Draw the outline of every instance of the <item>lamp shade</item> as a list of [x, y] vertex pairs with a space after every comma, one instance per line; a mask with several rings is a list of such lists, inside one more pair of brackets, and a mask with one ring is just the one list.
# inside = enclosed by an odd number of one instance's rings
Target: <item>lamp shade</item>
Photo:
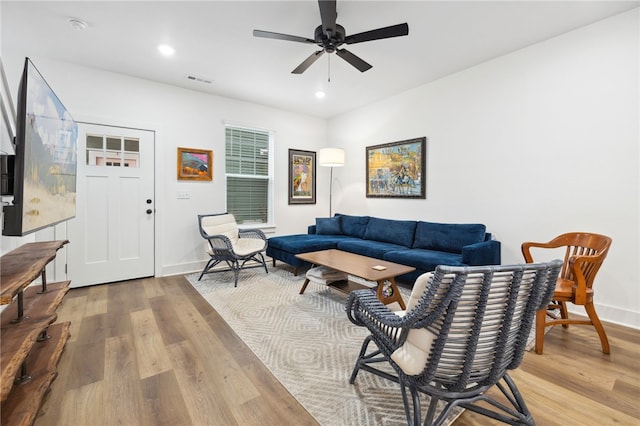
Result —
[[344, 166], [345, 160], [345, 154], [343, 149], [337, 148], [322, 148], [319, 152], [319, 165], [327, 167], [339, 167]]

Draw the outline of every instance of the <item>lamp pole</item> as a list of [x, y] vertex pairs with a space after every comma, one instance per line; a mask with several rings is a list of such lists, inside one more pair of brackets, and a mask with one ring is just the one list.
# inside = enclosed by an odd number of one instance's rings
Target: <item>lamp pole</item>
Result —
[[332, 195], [333, 171], [334, 166], [331, 166], [330, 169], [330, 187], [329, 206], [329, 217], [332, 217]]
[[333, 167], [339, 167], [344, 166], [345, 155], [344, 154], [344, 150], [339, 148], [324, 148], [319, 150], [319, 162], [320, 166], [326, 167], [330, 167], [330, 183], [329, 206], [329, 217], [333, 216], [332, 215], [332, 195], [333, 173]]

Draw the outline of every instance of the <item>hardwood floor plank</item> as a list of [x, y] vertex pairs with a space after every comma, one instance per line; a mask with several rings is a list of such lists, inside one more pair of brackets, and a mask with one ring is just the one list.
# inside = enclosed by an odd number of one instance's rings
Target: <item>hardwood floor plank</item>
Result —
[[120, 313], [127, 314], [135, 311], [149, 308], [148, 301], [145, 296], [143, 287], [140, 280], [135, 281], [127, 281], [105, 284], [108, 289], [108, 313]]
[[90, 316], [103, 314], [107, 314], [108, 288], [106, 285], [97, 285], [89, 288], [89, 292], [87, 297], [86, 312], [86, 316]]
[[175, 310], [173, 304], [173, 299], [172, 297], [165, 295], [154, 297], [149, 299], [149, 302], [159, 329], [161, 335], [165, 345], [168, 345], [182, 341], [188, 338], [188, 335], [181, 321], [176, 320], [179, 315]]
[[206, 361], [194, 349], [191, 341], [184, 341], [167, 347], [174, 367], [180, 390], [186, 403], [187, 409], [194, 425], [207, 425], [214, 419], [219, 425], [234, 425], [238, 424], [222, 396], [226, 389], [217, 386], [209, 380], [206, 369], [203, 365]]
[[170, 370], [160, 374], [143, 379], [141, 383], [144, 400], [145, 410], [153, 425], [156, 426], [162, 426], [189, 425], [194, 424], [189, 416], [187, 407], [182, 395], [174, 370]]
[[99, 382], [91, 383], [84, 386], [66, 391], [62, 400], [59, 417], [46, 413], [38, 419], [36, 426], [56, 426], [79, 425], [100, 425], [104, 424], [109, 406], [103, 403], [105, 400], [105, 382]]
[[206, 322], [192, 304], [183, 298], [177, 298], [175, 302], [177, 310], [185, 313], [189, 319], [190, 325], [187, 330], [190, 335], [190, 340], [193, 344], [194, 349], [202, 359], [207, 359], [212, 361], [205, 366], [218, 386], [225, 388], [225, 392], [221, 395], [231, 404], [241, 404], [259, 396], [260, 393], [246, 376], [241, 366], [236, 362], [234, 353], [228, 351], [227, 349], [212, 331]]
[[[290, 395], [284, 386], [279, 382], [274, 380], [270, 380], [271, 373], [265, 370], [257, 359], [243, 364], [243, 369], [246, 375], [255, 383], [260, 384], [259, 388], [261, 395], [260, 401], [253, 401], [261, 406], [254, 409], [261, 412], [261, 416], [265, 421], [261, 424], [281, 425], [288, 424], [292, 419], [296, 419], [296, 425], [301, 426], [311, 426], [318, 425], [318, 422], [294, 399]], [[247, 404], [251, 404], [252, 402], [247, 402]]]
[[[75, 342], [78, 338], [80, 325], [85, 314], [85, 309], [87, 301], [87, 296], [85, 295], [79, 296], [80, 292], [77, 292], [72, 289], [67, 294], [57, 311], [58, 317], [57, 321], [62, 322], [67, 322], [65, 321], [71, 322], [69, 343]], [[69, 297], [70, 294], [76, 297]]]
[[[64, 356], [69, 353], [71, 360], [69, 373], [65, 374], [66, 379], [64, 385], [68, 389], [75, 389], [104, 379], [105, 345], [104, 341], [89, 343], [84, 343], [81, 341], [75, 341], [72, 352], [69, 347], [65, 348]], [[57, 379], [53, 386], [57, 386]], [[61, 365], [58, 370], [60, 372], [62, 367]]]
[[171, 369], [171, 363], [165, 349], [164, 343], [153, 313], [152, 309], [131, 312], [131, 316], [133, 331], [134, 344], [135, 344], [138, 369], [140, 379], [144, 379], [151, 376], [167, 371]]
[[106, 411], [102, 424], [111, 425], [152, 425], [151, 420], [147, 418], [143, 400], [141, 384], [138, 378], [138, 368], [136, 364], [136, 349], [133, 338], [129, 335], [106, 338], [105, 347], [105, 377], [109, 379], [105, 381], [104, 392], [105, 401], [110, 401], [110, 409]]
[[164, 296], [165, 294], [163, 287], [159, 285], [158, 281], [153, 278], [146, 278], [141, 280], [144, 287], [145, 295], [147, 299], [150, 299], [161, 296]]

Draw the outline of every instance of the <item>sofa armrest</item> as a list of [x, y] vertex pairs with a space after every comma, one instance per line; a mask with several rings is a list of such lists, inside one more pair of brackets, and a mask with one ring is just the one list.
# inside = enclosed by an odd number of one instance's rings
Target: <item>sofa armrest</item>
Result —
[[308, 233], [309, 235], [314, 234], [316, 234], [316, 225], [311, 225], [309, 226], [308, 227]]
[[467, 265], [471, 266], [486, 265], [497, 265], [501, 264], [501, 243], [495, 240], [491, 240], [464, 246], [462, 249], [462, 262]]

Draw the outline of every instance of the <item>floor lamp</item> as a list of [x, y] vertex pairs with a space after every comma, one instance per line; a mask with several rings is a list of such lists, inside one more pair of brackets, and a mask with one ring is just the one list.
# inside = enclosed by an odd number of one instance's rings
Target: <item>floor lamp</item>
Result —
[[319, 152], [319, 165], [325, 167], [330, 167], [330, 184], [329, 207], [329, 217], [333, 216], [332, 215], [332, 189], [333, 177], [332, 175], [334, 167], [340, 167], [344, 166], [345, 158], [345, 154], [343, 149], [337, 148], [322, 148]]

